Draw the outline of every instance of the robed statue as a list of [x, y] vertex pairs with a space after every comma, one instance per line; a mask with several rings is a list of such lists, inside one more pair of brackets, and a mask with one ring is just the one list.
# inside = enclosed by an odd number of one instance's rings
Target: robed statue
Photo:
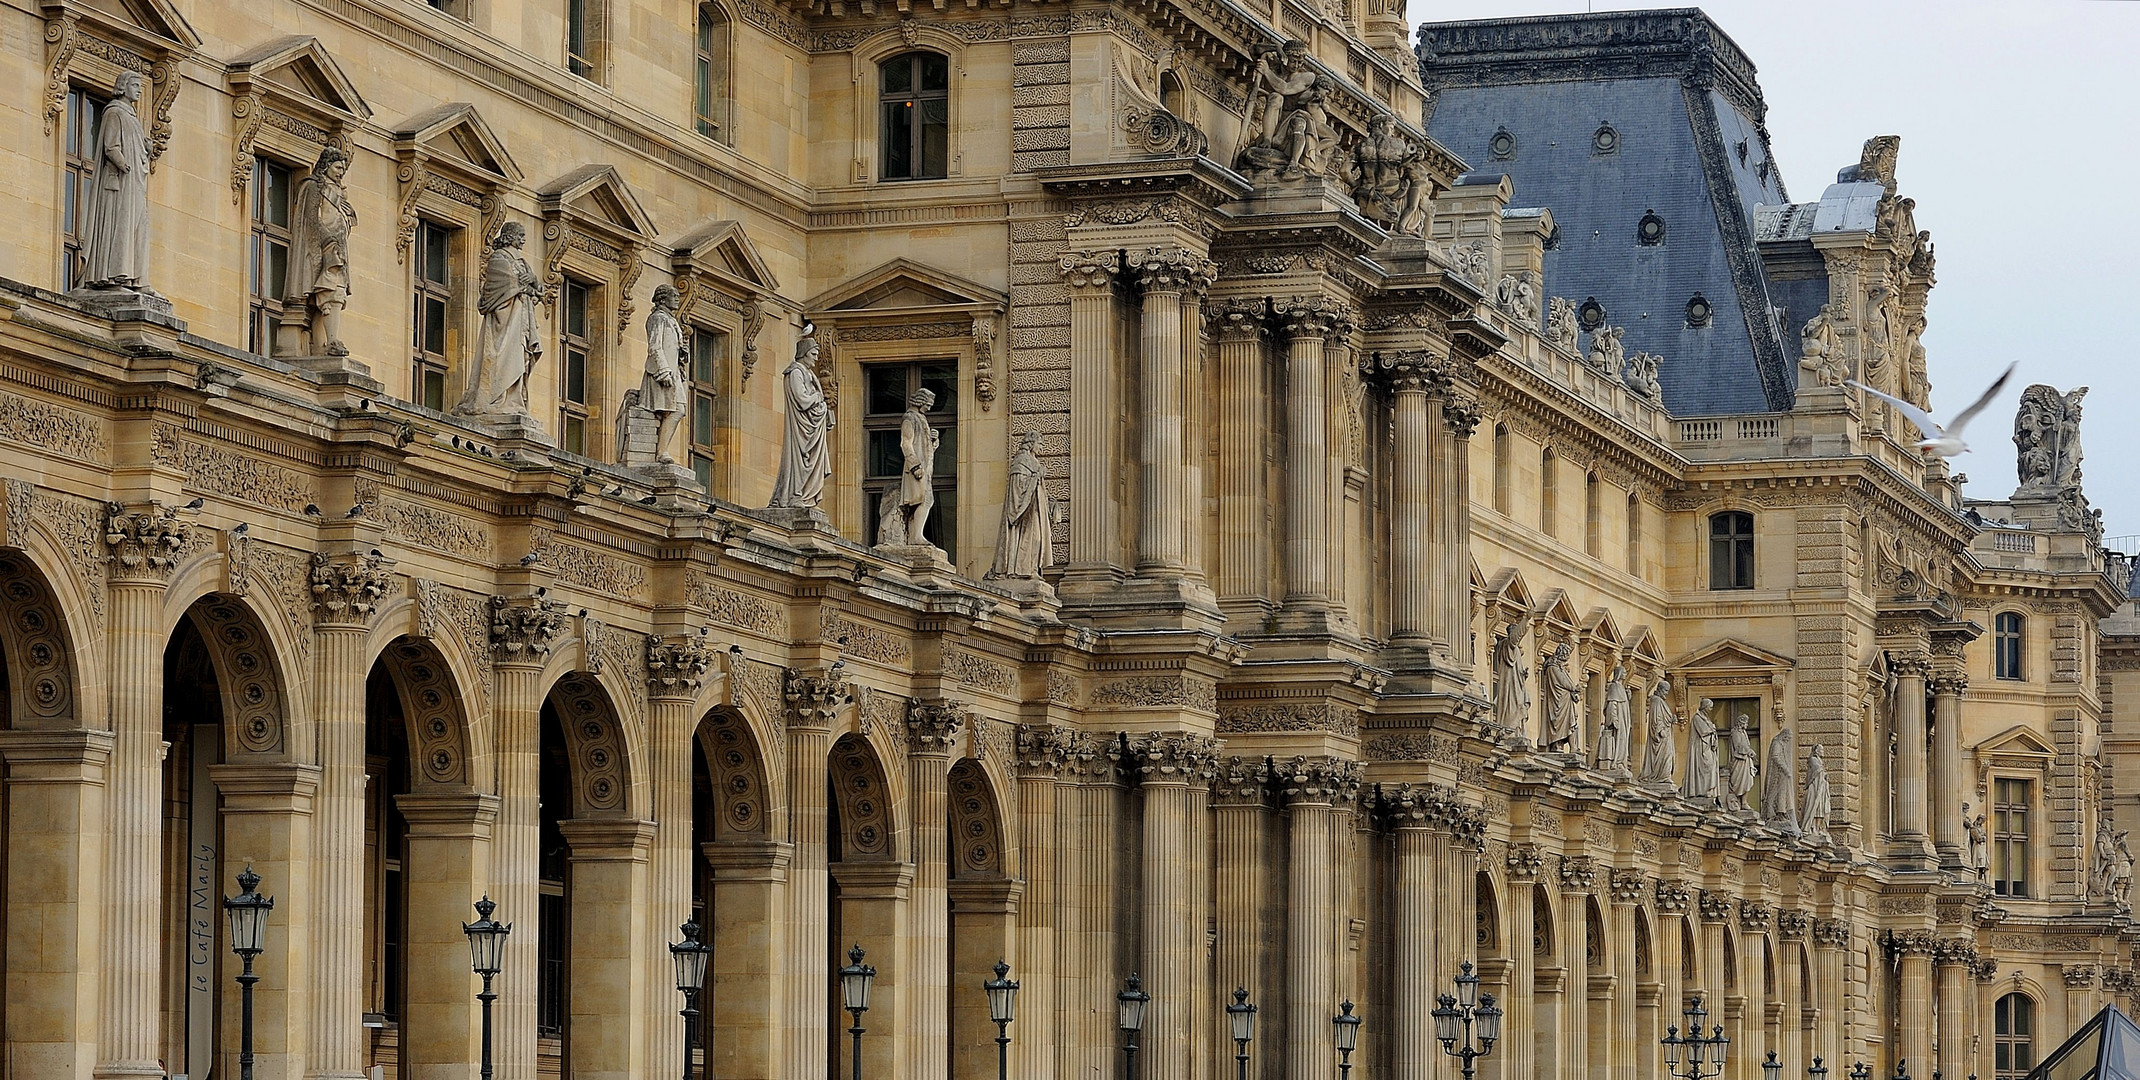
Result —
[[802, 338], [797, 343], [794, 358], [783, 372], [785, 420], [782, 454], [768, 507], [813, 509], [820, 503], [831, 468], [829, 434], [836, 421], [815, 369], [820, 351], [814, 325], [806, 324]]
[[1743, 712], [1732, 717], [1729, 735], [1729, 781], [1725, 809], [1739, 813], [1751, 813], [1754, 809], [1747, 798], [1755, 786], [1758, 769], [1758, 758], [1749, 720]]
[[1719, 734], [1713, 719], [1715, 705], [1712, 700], [1703, 698], [1690, 722], [1690, 749], [1687, 773], [1683, 787], [1683, 795], [1690, 801], [1713, 803], [1717, 801], [1720, 776]]
[[123, 71], [117, 76], [114, 98], [102, 111], [90, 150], [95, 160], [90, 185], [77, 212], [83, 262], [81, 280], [92, 288], [146, 291], [151, 235], [147, 181], [150, 162], [149, 145], [135, 107], [143, 92], [143, 77], [136, 71]]
[[1492, 657], [1492, 667], [1495, 677], [1493, 712], [1496, 724], [1519, 741], [1525, 737], [1531, 705], [1527, 684], [1528, 672], [1523, 661], [1521, 639], [1529, 630], [1527, 618], [1511, 623], [1496, 645]]
[[1042, 569], [1052, 564], [1052, 550], [1050, 500], [1044, 484], [1044, 469], [1037, 453], [1042, 436], [1036, 431], [1026, 431], [1008, 465], [1004, 500], [994, 562], [987, 578], [1037, 580]]
[[654, 414], [659, 422], [655, 445], [657, 462], [673, 465], [672, 441], [686, 409], [683, 365], [687, 362], [685, 338], [677, 313], [681, 300], [680, 293], [671, 285], [664, 283], [656, 287], [646, 322], [647, 354], [638, 403], [639, 407]]
[[880, 507], [878, 546], [929, 546], [930, 542], [925, 535], [926, 524], [935, 502], [934, 485], [934, 461], [940, 442], [940, 432], [931, 424], [927, 412], [935, 407], [935, 392], [918, 388], [909, 396], [901, 424], [900, 438], [903, 466], [899, 485], [883, 494]]
[[1605, 687], [1595, 764], [1600, 771], [1625, 775], [1629, 758], [1632, 723], [1630, 694], [1624, 665], [1615, 665]]
[[[351, 294], [352, 277], [349, 261], [349, 238], [358, 218], [343, 187], [350, 161], [346, 151], [331, 145], [322, 151], [312, 172], [299, 188], [291, 216], [291, 243], [277, 341], [277, 354], [346, 356], [350, 353], [339, 332], [341, 315]], [[309, 329], [309, 350], [297, 343]]]
[[1800, 832], [1805, 839], [1826, 844], [1830, 839], [1828, 828], [1832, 805], [1832, 791], [1819, 745], [1813, 745], [1808, 753], [1806, 796], [1800, 819]]
[[1797, 819], [1796, 794], [1795, 736], [1788, 727], [1771, 735], [1762, 781], [1761, 815], [1764, 823], [1788, 835], [1796, 835], [1800, 830]]
[[1541, 681], [1546, 697], [1544, 719], [1539, 743], [1542, 750], [1561, 752], [1579, 752], [1579, 722], [1583, 690], [1568, 668], [1571, 647], [1564, 641], [1549, 655], [1542, 666]]
[[521, 254], [527, 233], [519, 222], [505, 222], [493, 240], [476, 304], [482, 320], [476, 369], [453, 411], [457, 414], [499, 418], [528, 415], [529, 409], [528, 377], [542, 355], [542, 338], [536, 308], [546, 297], [546, 288]]
[[1648, 724], [1644, 755], [1638, 779], [1643, 785], [1668, 790], [1673, 786], [1677, 751], [1674, 731], [1679, 721], [1670, 703], [1670, 680], [1661, 678], [1650, 691], [1647, 709]]

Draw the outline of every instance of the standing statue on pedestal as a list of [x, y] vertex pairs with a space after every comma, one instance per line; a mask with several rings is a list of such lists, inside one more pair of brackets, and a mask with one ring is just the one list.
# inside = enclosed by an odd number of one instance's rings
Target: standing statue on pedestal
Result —
[[1638, 779], [1643, 785], [1668, 791], [1673, 787], [1677, 750], [1673, 733], [1679, 721], [1670, 704], [1670, 681], [1661, 677], [1650, 691], [1647, 706], [1648, 725], [1644, 755]]
[[1579, 337], [1579, 323], [1574, 302], [1565, 297], [1551, 297], [1549, 301], [1546, 328], [1546, 336], [1551, 343], [1571, 354], [1578, 353]]
[[1763, 771], [1761, 817], [1766, 824], [1788, 835], [1795, 836], [1800, 832], [1796, 803], [1796, 769], [1795, 736], [1787, 726], [1770, 737], [1766, 766]]
[[1747, 716], [1742, 713], [1733, 717], [1730, 728], [1729, 782], [1725, 810], [1751, 816], [1753, 809], [1747, 800], [1755, 785], [1758, 768], [1758, 758]]
[[1238, 167], [1247, 172], [1274, 173], [1286, 166], [1289, 155], [1286, 150], [1292, 115], [1303, 103], [1300, 99], [1315, 85], [1319, 75], [1307, 59], [1308, 47], [1304, 41], [1290, 40], [1277, 47], [1267, 46], [1258, 50], [1250, 94], [1249, 135], [1238, 157]]
[[2131, 908], [2135, 861], [2134, 854], [2129, 846], [2126, 832], [2119, 832], [2116, 839], [2111, 888], [2112, 897], [2123, 910]]
[[806, 324], [802, 338], [797, 342], [795, 356], [783, 373], [786, 420], [782, 454], [769, 507], [811, 509], [818, 506], [832, 468], [828, 440], [835, 420], [815, 369], [820, 350], [814, 325]]
[[2091, 865], [2088, 884], [2091, 898], [2106, 901], [2114, 899], [2113, 884], [2117, 860], [2116, 838], [2105, 813], [2099, 821], [2093, 840]]
[[1580, 753], [1579, 725], [1583, 690], [1568, 668], [1571, 646], [1564, 642], [1556, 647], [1542, 665], [1541, 684], [1546, 695], [1545, 710], [1539, 749], [1550, 752]]
[[1714, 805], [1718, 802], [1720, 773], [1719, 734], [1713, 719], [1714, 701], [1703, 698], [1690, 722], [1690, 756], [1682, 795], [1691, 802]]
[[681, 300], [680, 292], [665, 282], [656, 287], [646, 322], [647, 358], [637, 405], [658, 418], [658, 428], [654, 444], [654, 459], [661, 464], [673, 464], [676, 460], [671, 449], [685, 406], [683, 366], [688, 360], [684, 332], [676, 316]]
[[927, 413], [935, 404], [935, 393], [926, 389], [917, 389], [909, 396], [899, 432], [903, 466], [899, 487], [884, 493], [880, 505], [878, 547], [932, 546], [925, 536], [926, 523], [934, 505], [934, 460], [940, 440], [940, 432], [930, 424]]
[[77, 211], [83, 262], [81, 280], [91, 289], [132, 291], [154, 296], [147, 284], [151, 229], [147, 184], [150, 159], [147, 139], [134, 105], [143, 94], [143, 77], [136, 71], [122, 71], [116, 79], [114, 98], [101, 113], [91, 150], [95, 158], [90, 187]]
[[1969, 803], [1963, 802], [1962, 807], [1962, 817], [1968, 839], [1968, 860], [1971, 867], [1975, 868], [1980, 880], [1988, 876], [1988, 847], [1985, 815], [1981, 813], [1971, 816]]
[[2049, 385], [2035, 384], [2024, 390], [2016, 415], [2014, 441], [2016, 445], [2019, 480], [2022, 493], [2050, 494], [2080, 487], [2082, 448], [2080, 442], [2081, 401], [2089, 389], [2083, 386], [2063, 395]]
[[1493, 713], [1496, 724], [1520, 743], [1525, 739], [1531, 705], [1527, 684], [1528, 672], [1522, 656], [1521, 638], [1529, 631], [1529, 619], [1523, 618], [1511, 623], [1496, 644], [1492, 657], [1492, 666], [1495, 676]]
[[1627, 775], [1632, 723], [1630, 694], [1624, 665], [1615, 665], [1605, 687], [1595, 764], [1601, 772], [1623, 776]]
[[1805, 802], [1800, 820], [1800, 833], [1807, 840], [1822, 844], [1831, 843], [1831, 837], [1828, 830], [1832, 800], [1831, 786], [1819, 746], [1815, 744], [1809, 751], [1807, 766], [1807, 785]]
[[1041, 437], [1038, 431], [1025, 432], [1009, 465], [994, 565], [986, 576], [990, 579], [1038, 580], [1042, 569], [1052, 564], [1052, 553], [1050, 501], [1044, 483], [1044, 470], [1038, 454]]
[[500, 419], [529, 414], [528, 376], [542, 355], [541, 331], [535, 307], [547, 296], [543, 284], [520, 253], [527, 234], [520, 222], [503, 223], [491, 247], [476, 305], [482, 321], [476, 369], [453, 411], [457, 414]]
[[[331, 145], [321, 152], [315, 167], [299, 189], [292, 212], [290, 254], [276, 343], [278, 356], [319, 355], [343, 357], [350, 353], [339, 332], [341, 315], [351, 294], [352, 277], [349, 265], [349, 238], [357, 219], [343, 184], [350, 164], [347, 153]], [[308, 335], [309, 345], [300, 344]]]

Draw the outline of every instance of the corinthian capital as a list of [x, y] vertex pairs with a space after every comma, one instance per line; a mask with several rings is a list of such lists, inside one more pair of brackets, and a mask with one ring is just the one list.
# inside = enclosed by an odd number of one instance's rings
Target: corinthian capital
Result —
[[168, 580], [191, 527], [181, 508], [153, 501], [132, 507], [116, 502], [108, 504], [105, 542], [110, 550], [110, 569], [113, 579], [162, 582]]
[[715, 650], [704, 634], [649, 637], [647, 644], [647, 662], [650, 696], [695, 698], [715, 657]]
[[843, 695], [839, 680], [826, 668], [801, 669], [789, 668], [785, 674], [784, 694], [789, 728], [827, 729], [832, 725]]
[[1966, 692], [1968, 685], [1967, 675], [1958, 671], [1943, 671], [1932, 676], [1928, 685], [1934, 695], [1953, 695], [1958, 696]]
[[1235, 298], [1213, 301], [1204, 305], [1203, 311], [1207, 326], [1221, 341], [1259, 341], [1266, 332], [1265, 318], [1266, 304], [1261, 298]]
[[1060, 772], [1075, 746], [1076, 734], [1072, 729], [1048, 724], [1035, 725], [1020, 725], [1016, 732], [1014, 752], [1021, 775], [1036, 777], [1054, 776]]
[[1280, 785], [1289, 804], [1327, 804], [1335, 806], [1351, 804], [1357, 799], [1361, 767], [1358, 762], [1328, 757], [1296, 757], [1273, 763]]
[[1442, 403], [1442, 416], [1445, 426], [1452, 435], [1460, 439], [1468, 439], [1482, 419], [1482, 407], [1480, 401], [1472, 395], [1451, 391], [1445, 393]]
[[1305, 295], [1273, 299], [1274, 312], [1283, 323], [1288, 339], [1325, 338], [1349, 332], [1354, 320], [1353, 312], [1348, 306], [1333, 298], [1319, 295]]
[[1132, 255], [1130, 269], [1137, 274], [1140, 284], [1147, 292], [1162, 292], [1201, 291], [1208, 288], [1217, 275], [1216, 262], [1187, 248], [1154, 246]]
[[1104, 288], [1112, 286], [1114, 276], [1121, 268], [1120, 254], [1113, 250], [1098, 251], [1065, 251], [1058, 258], [1058, 269], [1067, 284], [1073, 288]]
[[949, 754], [965, 720], [965, 708], [957, 702], [945, 700], [915, 700], [910, 701], [906, 717], [907, 734], [915, 753], [921, 755], [944, 756]]
[[1896, 677], [1925, 676], [1930, 671], [1930, 658], [1928, 654], [1919, 650], [1889, 652], [1888, 661], [1890, 670]]
[[543, 664], [566, 623], [562, 602], [537, 596], [517, 597], [492, 596], [491, 602], [490, 637], [496, 662], [503, 664]]
[[1186, 733], [1155, 732], [1131, 738], [1130, 755], [1144, 783], [1185, 783], [1197, 786], [1208, 785], [1214, 774], [1219, 747], [1217, 739]]
[[1394, 350], [1377, 352], [1372, 356], [1375, 369], [1394, 391], [1418, 391], [1431, 392], [1446, 387], [1450, 379], [1446, 356], [1427, 350]]
[[314, 553], [310, 575], [310, 584], [317, 623], [324, 625], [343, 625], [362, 626], [368, 623], [391, 580], [391, 561], [375, 550], [368, 553], [333, 556], [323, 553]]

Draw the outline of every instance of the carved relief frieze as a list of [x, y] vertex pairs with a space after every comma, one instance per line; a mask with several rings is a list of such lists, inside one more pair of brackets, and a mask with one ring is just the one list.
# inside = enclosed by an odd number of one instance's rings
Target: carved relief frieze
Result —
[[1220, 734], [1233, 733], [1297, 731], [1327, 731], [1355, 738], [1360, 732], [1359, 710], [1339, 703], [1324, 701], [1293, 703], [1260, 703], [1240, 705], [1227, 704], [1220, 707], [1216, 729]]
[[540, 562], [555, 569], [560, 579], [602, 595], [634, 600], [645, 598], [648, 578], [645, 568], [637, 563], [578, 545], [558, 541], [553, 534], [547, 542], [537, 546], [536, 553]]
[[711, 622], [777, 638], [784, 639], [786, 622], [782, 612], [773, 604], [763, 599], [722, 586], [707, 577], [693, 576], [689, 589], [689, 604], [706, 611]]
[[489, 529], [482, 523], [414, 502], [388, 498], [381, 500], [374, 513], [384, 526], [386, 536], [408, 541], [419, 547], [476, 561], [488, 560], [492, 554], [492, 539]]
[[211, 442], [185, 437], [166, 425], [153, 432], [153, 456], [157, 462], [186, 472], [188, 487], [246, 501], [295, 514], [316, 503], [318, 496], [303, 472], [283, 464]]
[[951, 650], [944, 655], [943, 672], [960, 685], [1000, 694], [1007, 694], [1013, 689], [1016, 671], [1009, 666], [962, 650]]
[[0, 437], [55, 456], [87, 464], [106, 465], [110, 464], [110, 439], [108, 427], [103, 421], [71, 409], [6, 393], [0, 393]]
[[1092, 692], [1091, 703], [1095, 705], [1152, 708], [1177, 706], [1212, 712], [1217, 710], [1216, 685], [1209, 680], [1189, 675], [1122, 677], [1101, 683]]
[[843, 653], [890, 665], [903, 666], [911, 661], [911, 651], [907, 642], [902, 638], [836, 615], [828, 608], [820, 612], [820, 634], [822, 640], [837, 644]]

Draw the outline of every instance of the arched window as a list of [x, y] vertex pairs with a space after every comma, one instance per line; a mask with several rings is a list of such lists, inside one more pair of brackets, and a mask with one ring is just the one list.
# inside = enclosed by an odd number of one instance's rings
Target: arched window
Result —
[[1640, 576], [1642, 572], [1641, 544], [1642, 540], [1642, 511], [1639, 495], [1630, 491], [1626, 501], [1626, 568], [1629, 573]]
[[2006, 680], [2021, 680], [2025, 678], [2023, 660], [2024, 616], [2017, 612], [2002, 612], [1996, 615], [1993, 640], [1995, 677]]
[[1506, 424], [1496, 424], [1493, 435], [1492, 488], [1493, 508], [1505, 515], [1509, 510], [1510, 436]]
[[948, 166], [949, 58], [941, 53], [918, 51], [897, 55], [880, 64], [880, 96], [882, 159], [882, 179], [890, 180], [945, 178]]
[[724, 142], [732, 142], [728, 126], [729, 86], [729, 19], [717, 4], [701, 3], [697, 13], [694, 113], [694, 127], [700, 135]]
[[1994, 1080], [2020, 1080], [2032, 1070], [2035, 1060], [2033, 1050], [2034, 1011], [2032, 999], [2019, 992], [2002, 996], [1995, 1005]]
[[1602, 509], [1601, 504], [1602, 484], [1596, 472], [1590, 472], [1585, 477], [1585, 554], [1598, 558], [1602, 551]]
[[1754, 550], [1753, 517], [1747, 512], [1727, 511], [1712, 515], [1709, 520], [1710, 588], [1716, 590], [1749, 589], [1754, 588]]
[[1540, 461], [1540, 531], [1548, 537], [1557, 535], [1557, 480], [1558, 466], [1557, 455], [1550, 447], [1542, 451]]

